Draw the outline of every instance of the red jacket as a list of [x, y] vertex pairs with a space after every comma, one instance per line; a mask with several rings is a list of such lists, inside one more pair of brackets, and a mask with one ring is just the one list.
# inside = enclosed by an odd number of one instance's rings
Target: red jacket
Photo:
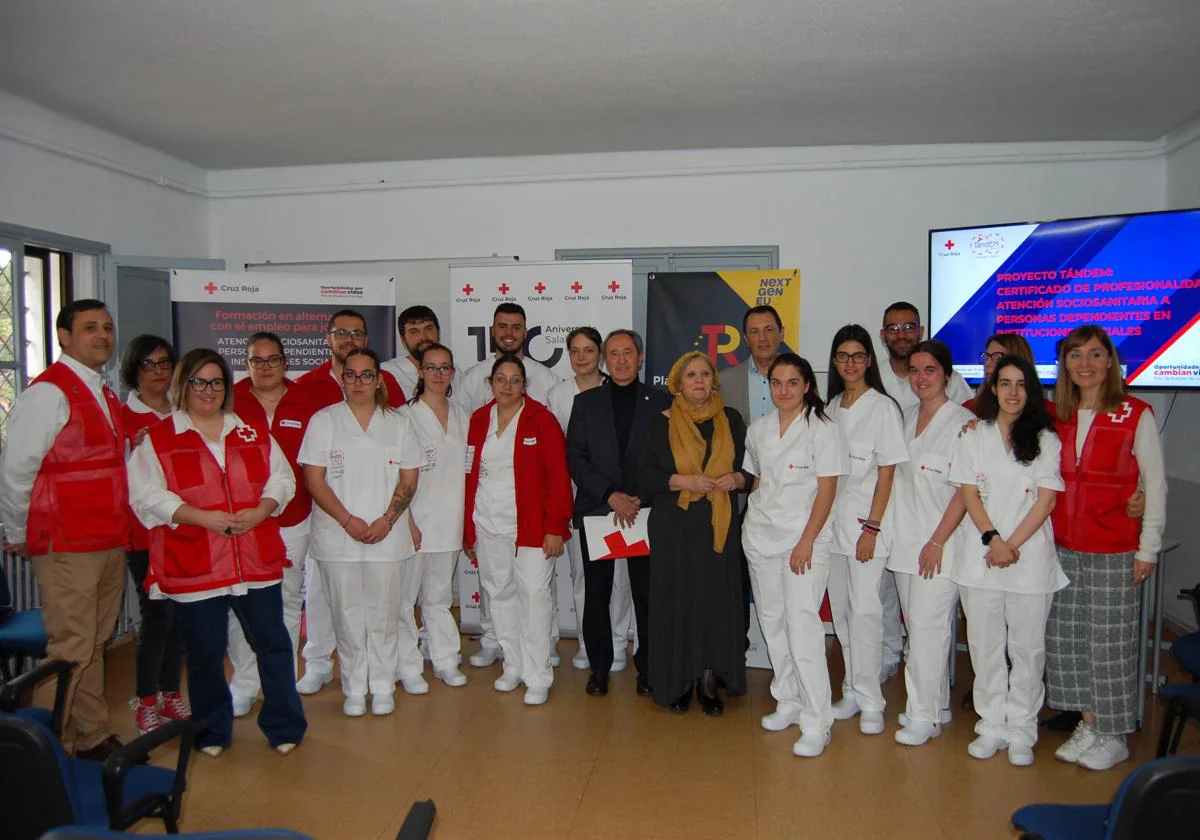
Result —
[[1077, 414], [1068, 420], [1058, 419], [1055, 424], [1062, 443], [1061, 472], [1067, 489], [1059, 498], [1052, 515], [1056, 544], [1067, 549], [1088, 553], [1115, 554], [1135, 551], [1140, 543], [1141, 521], [1125, 514], [1126, 501], [1138, 490], [1139, 468], [1133, 450], [1136, 429], [1143, 413], [1151, 409], [1145, 402], [1126, 395], [1115, 411], [1095, 414], [1080, 456], [1076, 458]]
[[[312, 405], [312, 412], [340, 402], [346, 398], [341, 386], [333, 379], [331, 372], [332, 360], [328, 360], [320, 366], [304, 374], [295, 383], [302, 386], [307, 390], [307, 399]], [[390, 371], [382, 370], [381, 374], [387, 390], [389, 405], [393, 408], [398, 408], [407, 402], [402, 388]]]
[[[134, 410], [126, 403], [121, 406], [121, 411], [123, 422], [126, 442], [130, 451], [140, 442], [139, 437], [140, 433], [162, 420], [155, 412], [139, 412]], [[132, 512], [129, 513], [131, 549], [135, 551], [144, 551], [149, 549], [149, 533]]]
[[130, 513], [124, 453], [125, 439], [120, 402], [106, 385], [103, 389], [111, 424], [88, 386], [66, 365], [60, 362], [52, 365], [31, 384], [46, 383], [59, 388], [67, 399], [69, 410], [67, 423], [57, 436], [43, 460], [32, 489], [26, 529], [26, 543], [32, 556], [43, 555], [51, 552], [78, 553], [109, 550], [128, 546]]
[[[195, 525], [159, 526], [150, 531], [150, 565], [145, 584], [147, 591], [154, 582], [167, 595], [210, 591], [243, 582], [267, 582], [280, 580], [286, 563], [284, 546], [276, 517], [270, 516], [250, 532], [229, 537]], [[178, 435], [173, 420], [167, 420], [152, 427], [148, 434], [165, 475], [167, 488], [186, 503], [204, 510], [240, 511], [258, 506], [270, 474], [270, 439], [253, 427], [238, 426], [225, 437], [225, 468], [224, 472], [197, 431], [190, 429]]]
[[[305, 483], [302, 469], [297, 460], [303, 438], [315, 409], [309, 399], [305, 388], [297, 387], [293, 381], [284, 379], [286, 392], [277, 405], [272, 421], [268, 424], [266, 412], [251, 390], [252, 384], [250, 378], [244, 378], [234, 386], [234, 409], [243, 422], [254, 427], [262, 434], [274, 437], [292, 469], [296, 480], [296, 493], [291, 502], [277, 518], [280, 527], [292, 527], [302, 522], [311, 514], [312, 500]], [[289, 558], [298, 562], [304, 558]]]
[[[517, 530], [516, 544], [520, 547], [541, 548], [546, 535], [556, 535], [568, 539], [570, 535], [569, 523], [572, 512], [572, 493], [565, 452], [565, 440], [557, 419], [543, 404], [527, 397], [515, 431], [514, 471]], [[472, 414], [468, 432], [468, 451], [471, 456], [471, 467], [466, 479], [465, 498], [464, 547], [474, 548], [476, 531], [473, 519], [482, 451], [488, 431], [493, 400]]]

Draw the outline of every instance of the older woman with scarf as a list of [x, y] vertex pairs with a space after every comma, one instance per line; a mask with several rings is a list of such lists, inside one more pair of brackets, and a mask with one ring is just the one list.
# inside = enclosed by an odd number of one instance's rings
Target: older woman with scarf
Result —
[[724, 710], [719, 688], [723, 685], [729, 695], [745, 694], [745, 635], [741, 570], [738, 558], [739, 526], [731, 494], [745, 490], [753, 479], [741, 470], [746, 430], [742, 416], [727, 407], [718, 392], [719, 377], [711, 361], [702, 353], [689, 351], [673, 365], [667, 381], [673, 400], [670, 408], [652, 422], [640, 465], [640, 486], [653, 497], [647, 528], [654, 553], [650, 582], [650, 633], [649, 678], [655, 702], [681, 714], [688, 710], [694, 689], [705, 715], [718, 716]]

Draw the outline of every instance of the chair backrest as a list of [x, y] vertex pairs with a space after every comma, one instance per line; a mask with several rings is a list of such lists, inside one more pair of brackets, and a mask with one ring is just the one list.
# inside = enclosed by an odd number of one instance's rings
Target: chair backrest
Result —
[[1110, 806], [1105, 840], [1171, 840], [1175, 838], [1194, 838], [1200, 835], [1200, 756], [1173, 756], [1147, 762], [1130, 773], [1119, 789]]
[[11, 591], [8, 583], [6, 570], [0, 564], [0, 622], [4, 621], [15, 612], [15, 607], [12, 600]]
[[0, 713], [0, 810], [4, 824], [3, 836], [8, 840], [35, 840], [52, 828], [75, 823], [78, 811], [73, 773], [67, 756], [60, 742], [40, 723], [14, 714]]

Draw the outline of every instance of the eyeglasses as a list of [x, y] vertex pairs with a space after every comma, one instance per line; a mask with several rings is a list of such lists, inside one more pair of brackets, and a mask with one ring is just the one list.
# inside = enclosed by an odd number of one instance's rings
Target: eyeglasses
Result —
[[448, 364], [438, 365], [428, 364], [430, 365], [423, 365], [422, 369], [426, 375], [430, 375], [436, 373], [444, 376], [449, 374], [454, 370], [453, 366]]
[[274, 369], [280, 367], [284, 361], [284, 356], [277, 354], [267, 357], [261, 357], [253, 356], [248, 359], [249, 365], [256, 370], [260, 370], [266, 368]]
[[173, 367], [173, 363], [170, 358], [165, 357], [157, 360], [149, 359], [142, 360], [139, 364], [139, 368], [144, 371], [159, 370], [168, 370]]
[[915, 332], [920, 329], [920, 324], [915, 322], [906, 322], [898, 324], [888, 324], [883, 327], [884, 331], [894, 335], [902, 332], [906, 333]]
[[340, 328], [330, 330], [328, 334], [340, 339], [351, 338], [356, 340], [364, 338], [368, 335], [366, 331], [357, 329], [349, 330]]
[[219, 378], [208, 380], [198, 377], [192, 377], [187, 380], [190, 387], [193, 392], [201, 393], [208, 389], [218, 393], [225, 391], [226, 384], [224, 378]]
[[347, 369], [342, 372], [342, 379], [344, 383], [351, 384], [360, 381], [366, 384], [371, 384], [376, 380], [377, 376], [376, 372], [369, 370], [360, 373]]
[[869, 357], [867, 353], [862, 351], [853, 353], [843, 352], [835, 352], [834, 359], [837, 363], [842, 364], [852, 361], [857, 364], [865, 363]]
[[1003, 352], [991, 352], [991, 353], [984, 351], [979, 354], [979, 359], [984, 362], [996, 362], [1006, 354]]
[[497, 375], [490, 378], [493, 385], [510, 385], [514, 387], [519, 387], [523, 385], [525, 381], [524, 377], [518, 376], [506, 377]]

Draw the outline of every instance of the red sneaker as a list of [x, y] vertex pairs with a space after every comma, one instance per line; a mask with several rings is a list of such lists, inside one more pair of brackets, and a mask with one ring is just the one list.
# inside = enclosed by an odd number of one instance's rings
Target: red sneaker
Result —
[[141, 698], [138, 704], [135, 714], [136, 725], [140, 734], [145, 734], [162, 726], [162, 721], [159, 715], [158, 697]]
[[173, 720], [190, 720], [192, 716], [191, 709], [179, 692], [163, 692], [157, 714], [162, 718]]

